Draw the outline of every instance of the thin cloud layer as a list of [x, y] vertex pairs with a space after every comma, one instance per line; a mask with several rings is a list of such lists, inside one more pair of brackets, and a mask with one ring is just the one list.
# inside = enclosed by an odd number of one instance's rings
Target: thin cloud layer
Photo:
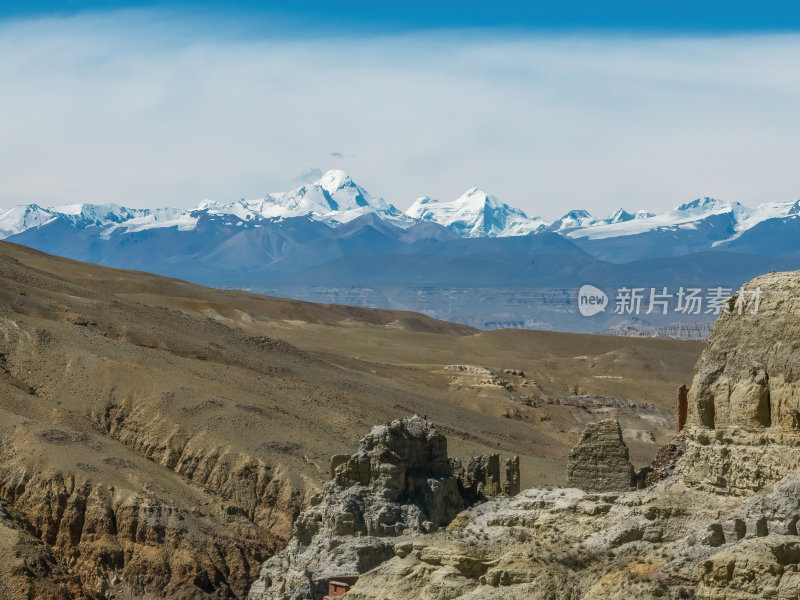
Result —
[[302, 184], [312, 183], [318, 180], [322, 177], [323, 173], [321, 169], [313, 167], [306, 167], [295, 179], [295, 181]]
[[603, 216], [619, 206], [660, 210], [704, 194], [749, 204], [800, 197], [798, 133], [800, 129], [800, 36], [771, 36], [651, 39], [605, 35], [572, 37], [494, 35], [491, 31], [463, 31], [353, 38], [320, 35], [268, 37], [215, 32], [209, 23], [186, 23], [154, 13], [119, 13], [110, 15], [14, 22], [0, 27], [0, 132], [0, 207], [19, 203], [112, 202], [132, 206], [190, 206], [205, 198], [230, 200], [290, 189], [308, 166], [344, 168], [365, 188], [404, 209], [424, 193], [447, 201], [476, 185], [529, 213], [552, 219], [577, 206]]

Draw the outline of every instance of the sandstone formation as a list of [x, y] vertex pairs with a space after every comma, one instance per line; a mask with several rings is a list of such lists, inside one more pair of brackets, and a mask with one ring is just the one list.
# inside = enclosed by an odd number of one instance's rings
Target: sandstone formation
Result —
[[769, 494], [744, 500], [740, 497], [715, 494], [687, 486], [678, 474], [651, 488], [625, 493], [589, 493], [576, 489], [530, 489], [511, 499], [500, 497], [462, 512], [445, 531], [414, 540], [395, 540], [395, 556], [361, 577], [347, 597], [359, 600], [387, 600], [400, 597], [434, 600], [443, 598], [524, 600], [529, 599], [585, 600], [679, 598], [714, 600], [796, 599], [800, 593], [800, 538], [797, 534], [800, 504], [796, 491], [800, 485], [800, 475], [792, 474]]
[[743, 291], [728, 300], [697, 366], [688, 399], [686, 479], [690, 482], [713, 490], [744, 494], [759, 490], [800, 466], [800, 317], [800, 277], [795, 273], [774, 273], [759, 277], [744, 286]]
[[[466, 469], [453, 467], [458, 463], [447, 456], [447, 439], [422, 417], [414, 416], [375, 427], [361, 441], [358, 451], [352, 455], [335, 455], [331, 461], [331, 479], [296, 521], [293, 536], [287, 548], [265, 563], [258, 580], [252, 586], [249, 597], [254, 600], [281, 598], [312, 600], [327, 590], [328, 580], [334, 577], [358, 575], [374, 568], [395, 555], [394, 547], [398, 540], [414, 539], [419, 533], [432, 532], [449, 523], [464, 507], [484, 498], [503, 494], [499, 470], [499, 456], [495, 454], [468, 460]], [[517, 490], [519, 479], [519, 459], [514, 457], [506, 465], [511, 478], [506, 484], [509, 491]]]
[[621, 428], [617, 420], [604, 420], [586, 427], [580, 441], [571, 451], [569, 455], [567, 479], [568, 486], [596, 492], [627, 491], [634, 484], [634, 469], [629, 459], [628, 449], [623, 440]]

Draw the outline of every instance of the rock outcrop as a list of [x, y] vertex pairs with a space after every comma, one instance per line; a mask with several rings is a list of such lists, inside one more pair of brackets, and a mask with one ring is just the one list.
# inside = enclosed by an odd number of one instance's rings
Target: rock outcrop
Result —
[[501, 495], [512, 496], [520, 492], [520, 472], [518, 456], [507, 458], [504, 464], [503, 475], [501, 480], [500, 461], [500, 456], [494, 453], [475, 457], [470, 457], [465, 464], [460, 460], [452, 458], [453, 472], [458, 481], [461, 495], [471, 504]]
[[[116, 597], [145, 597], [158, 591], [165, 596], [186, 597], [203, 592], [213, 598], [235, 598], [243, 595], [262, 562], [280, 547], [281, 540], [267, 535], [250, 521], [236, 512], [225, 512], [208, 501], [202, 508], [186, 509], [169, 504], [154, 491], [115, 488], [93, 482], [90, 477], [67, 476], [53, 470], [27, 471], [14, 467], [0, 466], [0, 523], [4, 513], [10, 527], [17, 528], [19, 538], [26, 538], [24, 546], [47, 558], [35, 560], [37, 567], [46, 568], [41, 574], [32, 568], [10, 569], [20, 580], [19, 587], [35, 589], [37, 580], [47, 577], [57, 578], [73, 591], [53, 597], [55, 586], [40, 595], [14, 596], [10, 598], [90, 598], [94, 600]], [[0, 592], [5, 583], [0, 576]], [[195, 551], [200, 544], [205, 551]], [[0, 452], [0, 459], [8, 458]]]
[[410, 597], [419, 600], [450, 598], [505, 600], [550, 599], [555, 600], [625, 598], [692, 598], [698, 581], [694, 570], [699, 558], [705, 559], [716, 551], [691, 535], [697, 521], [711, 520], [727, 506], [723, 497], [692, 505], [706, 494], [677, 486], [627, 493], [588, 493], [578, 489], [530, 489], [513, 498], [498, 498], [465, 511], [443, 532], [395, 545], [395, 557], [362, 576], [346, 597], [356, 600], [385, 600]]
[[[331, 479], [296, 521], [293, 536], [287, 548], [264, 564], [259, 578], [252, 586], [249, 596], [252, 600], [279, 598], [311, 600], [326, 590], [328, 579], [337, 576], [362, 574], [394, 556], [396, 543], [447, 525], [467, 506], [483, 498], [501, 495], [503, 491], [499, 470], [499, 456], [495, 454], [468, 460], [466, 469], [456, 468], [458, 463], [447, 456], [447, 439], [423, 418], [414, 416], [375, 427], [361, 441], [358, 451], [352, 455], [335, 455], [331, 461]], [[519, 488], [519, 459], [514, 457], [506, 465], [511, 480], [506, 482], [509, 492]]]
[[796, 529], [800, 517], [799, 474], [792, 474], [770, 493], [749, 498], [714, 493], [686, 486], [678, 473], [651, 488], [624, 493], [590, 493], [577, 489], [529, 489], [513, 498], [497, 498], [462, 512], [446, 530], [410, 541], [395, 540], [395, 556], [361, 577], [346, 597], [356, 600], [384, 600], [407, 597], [423, 600], [437, 600], [444, 598], [523, 600], [530, 599], [581, 600], [680, 598], [716, 600], [796, 599], [800, 593], [800, 539]]
[[622, 430], [617, 420], [605, 420], [587, 425], [579, 442], [569, 453], [567, 481], [569, 487], [575, 487], [588, 491], [602, 492], [617, 491], [628, 491], [634, 483], [634, 469], [629, 459], [629, 451], [622, 438]]
[[796, 273], [773, 273], [756, 278], [727, 301], [696, 369], [688, 398], [687, 442], [685, 476], [693, 484], [718, 491], [745, 494], [759, 490], [800, 466], [800, 309], [800, 276]]

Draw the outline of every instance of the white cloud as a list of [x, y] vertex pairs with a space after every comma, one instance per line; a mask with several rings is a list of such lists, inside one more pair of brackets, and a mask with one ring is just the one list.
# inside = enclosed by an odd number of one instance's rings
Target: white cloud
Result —
[[[0, 28], [0, 207], [18, 203], [113, 202], [133, 206], [190, 206], [205, 197], [230, 200], [289, 189], [308, 164], [347, 169], [362, 186], [405, 209], [420, 194], [452, 200], [474, 184], [527, 211], [553, 219], [570, 208], [583, 207], [602, 216], [618, 206], [661, 210], [703, 194], [749, 203], [800, 198], [800, 112], [800, 37], [775, 35], [719, 38], [645, 38], [610, 36], [515, 36], [469, 31], [370, 37], [279, 36], [215, 35], [210, 24], [187, 23], [155, 13], [118, 14], [7, 23]], [[348, 153], [332, 159], [330, 148], [346, 148]]]
[[318, 180], [322, 177], [323, 173], [321, 169], [314, 167], [306, 167], [295, 179], [295, 181], [302, 184], [312, 183]]

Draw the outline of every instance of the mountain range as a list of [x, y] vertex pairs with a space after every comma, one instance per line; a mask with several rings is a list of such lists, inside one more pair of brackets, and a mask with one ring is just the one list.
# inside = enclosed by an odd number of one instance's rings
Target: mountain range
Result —
[[193, 209], [160, 208], [152, 209], [125, 208], [114, 204], [20, 205], [0, 212], [0, 238], [61, 256], [116, 267], [149, 271], [217, 287], [233, 287], [311, 300], [413, 310], [483, 328], [509, 327], [552, 328], [571, 331], [616, 331], [652, 333], [676, 323], [709, 322], [714, 314], [618, 314], [608, 309], [589, 319], [578, 316], [576, 289], [586, 282], [601, 287], [612, 300], [620, 287], [672, 289], [682, 287], [734, 289], [762, 271], [796, 269], [800, 264], [800, 201], [763, 204], [753, 208], [712, 198], [696, 199], [660, 214], [619, 209], [603, 219], [577, 208], [551, 223], [507, 204], [483, 190], [473, 187], [453, 202], [421, 197], [404, 212], [380, 197], [373, 196], [342, 171], [330, 170], [315, 182], [284, 193], [268, 193], [264, 198], [223, 203], [206, 200]]

